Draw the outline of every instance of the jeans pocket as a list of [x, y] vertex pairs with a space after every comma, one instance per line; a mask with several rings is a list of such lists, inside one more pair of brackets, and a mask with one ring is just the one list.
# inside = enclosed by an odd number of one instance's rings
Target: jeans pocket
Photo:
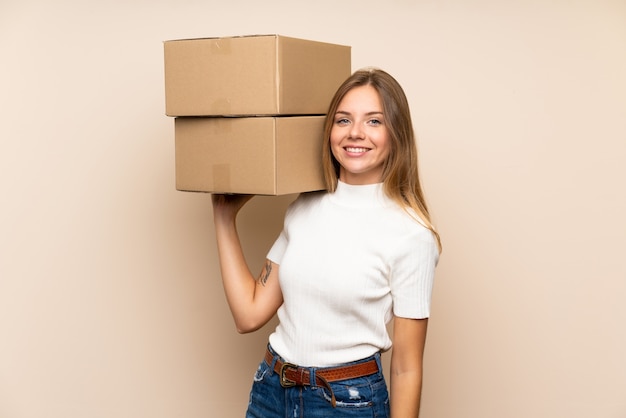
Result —
[[366, 408], [372, 407], [377, 400], [381, 396], [380, 392], [384, 392], [383, 398], [387, 391], [384, 379], [380, 384], [367, 377], [354, 379], [334, 382], [329, 383], [330, 388], [319, 387], [321, 394], [327, 402], [331, 402], [333, 393], [336, 401], [336, 408], [347, 408], [351, 409]]

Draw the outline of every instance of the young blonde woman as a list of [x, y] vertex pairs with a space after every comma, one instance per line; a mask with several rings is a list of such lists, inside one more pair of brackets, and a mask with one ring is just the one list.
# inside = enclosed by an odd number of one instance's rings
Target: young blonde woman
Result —
[[[418, 417], [422, 380], [422, 365], [434, 275], [441, 247], [439, 237], [431, 221], [418, 176], [417, 152], [408, 103], [402, 88], [392, 76], [380, 69], [365, 69], [356, 72], [341, 85], [330, 104], [324, 132], [323, 162], [327, 191], [301, 194], [288, 208], [282, 232], [270, 250], [260, 276], [254, 276], [246, 264], [236, 229], [236, 215], [251, 196], [213, 195], [214, 220], [225, 293], [239, 332], [251, 332], [263, 326], [277, 313], [280, 324], [270, 336], [266, 353], [255, 375], [246, 416], [262, 418], [283, 417]], [[392, 349], [389, 391], [381, 370], [380, 353]], [[393, 320], [393, 336], [388, 335], [387, 324]]]

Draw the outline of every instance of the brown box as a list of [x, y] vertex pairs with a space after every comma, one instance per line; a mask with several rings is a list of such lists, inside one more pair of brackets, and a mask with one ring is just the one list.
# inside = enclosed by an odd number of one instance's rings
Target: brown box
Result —
[[324, 116], [295, 116], [289, 117], [201, 118], [179, 117], [175, 119], [176, 190], [189, 191], [274, 195], [280, 195], [324, 189], [321, 158]]
[[170, 116], [239, 116], [262, 115], [318, 115], [326, 113], [331, 99], [337, 88], [351, 73], [351, 47], [274, 35], [252, 36], [174, 40], [164, 42], [166, 114]]

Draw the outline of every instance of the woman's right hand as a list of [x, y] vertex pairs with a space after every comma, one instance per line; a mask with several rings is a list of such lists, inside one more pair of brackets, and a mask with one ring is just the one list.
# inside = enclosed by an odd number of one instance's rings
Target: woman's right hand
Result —
[[246, 203], [254, 197], [254, 195], [248, 194], [212, 194], [212, 202], [214, 217], [217, 221], [218, 219], [231, 220], [235, 218], [237, 214]]

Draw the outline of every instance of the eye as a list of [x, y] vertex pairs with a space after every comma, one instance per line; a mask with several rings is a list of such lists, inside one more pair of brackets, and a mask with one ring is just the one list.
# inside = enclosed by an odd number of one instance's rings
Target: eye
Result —
[[338, 118], [336, 119], [335, 120], [335, 124], [342, 126], [348, 125], [351, 122], [346, 118]]
[[381, 119], [373, 118], [368, 121], [368, 123], [371, 125], [378, 126], [383, 124], [384, 123], [380, 120]]

